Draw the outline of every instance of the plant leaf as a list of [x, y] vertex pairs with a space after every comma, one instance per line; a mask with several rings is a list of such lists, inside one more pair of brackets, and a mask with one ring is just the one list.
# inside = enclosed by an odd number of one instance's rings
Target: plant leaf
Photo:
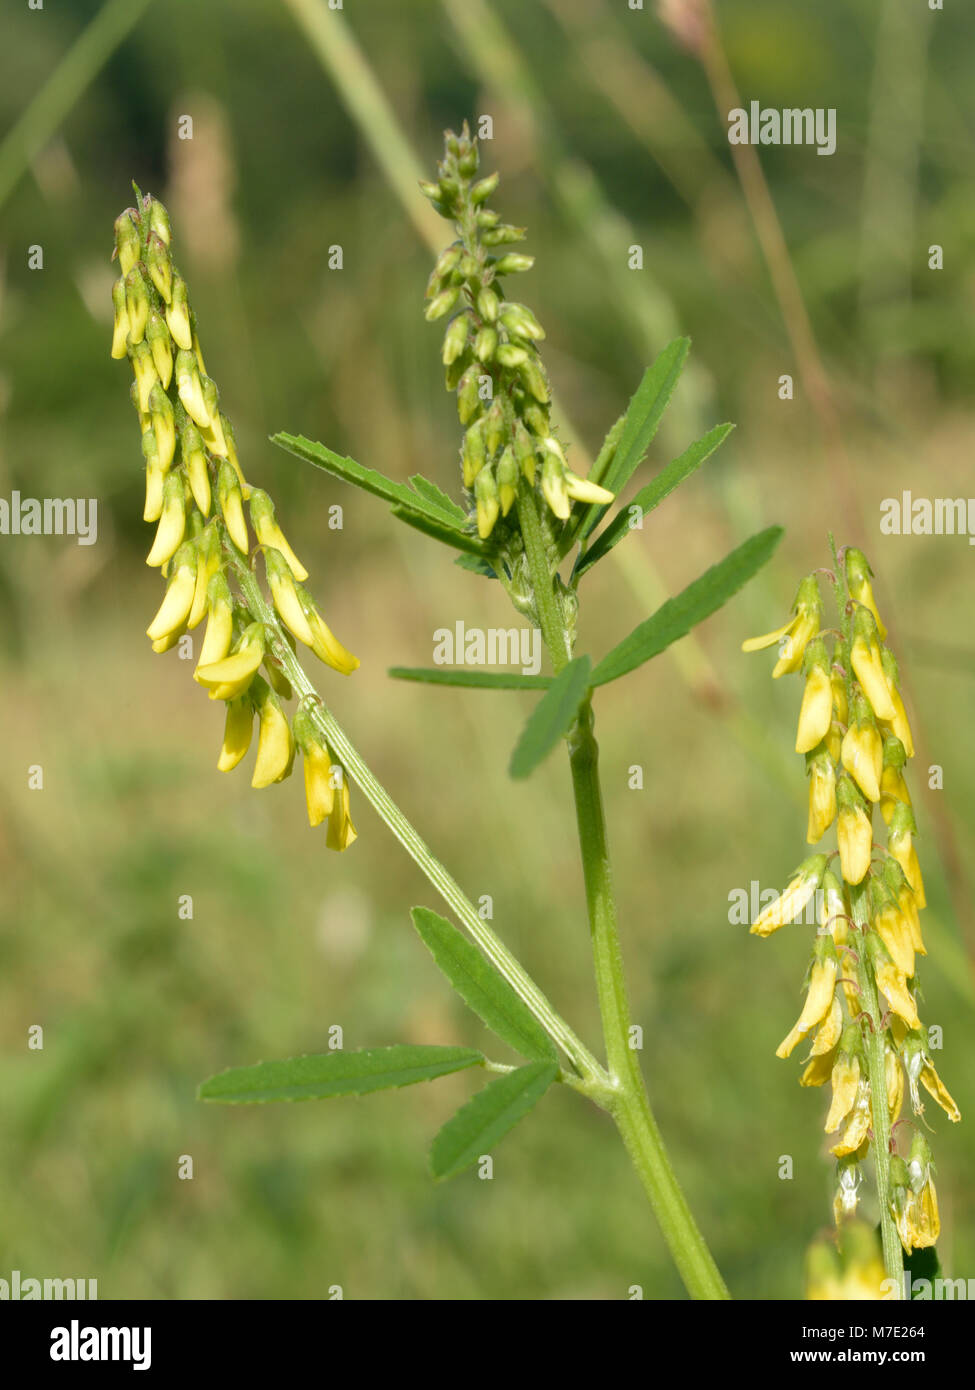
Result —
[[434, 506], [454, 517], [462, 525], [467, 519], [466, 515], [462, 508], [440, 488], [421, 474], [414, 474], [409, 478], [409, 482], [414, 491]]
[[589, 688], [591, 667], [590, 657], [583, 655], [571, 661], [553, 682], [529, 718], [512, 755], [509, 771], [512, 778], [524, 778], [544, 759], [570, 727]]
[[[611, 461], [600, 481], [601, 485], [617, 494], [622, 490], [644, 457], [655, 434], [663, 413], [676, 385], [689, 352], [690, 340], [684, 336], [669, 343], [646, 371], [627, 409], [623, 430]], [[591, 532], [606, 508], [598, 504], [591, 504], [577, 533], [584, 537]]]
[[592, 673], [591, 684], [597, 686], [619, 678], [658, 654], [719, 608], [767, 562], [783, 534], [783, 527], [773, 526], [753, 536], [673, 598], [669, 599], [648, 619], [639, 625], [600, 662]]
[[413, 923], [435, 961], [454, 989], [489, 1029], [516, 1051], [525, 1057], [555, 1061], [557, 1056], [553, 1042], [512, 987], [487, 959], [466, 938], [455, 926], [438, 914], [424, 907], [415, 907], [411, 912]]
[[431, 1151], [431, 1168], [435, 1178], [444, 1179], [454, 1175], [477, 1161], [479, 1157], [492, 1149], [498, 1142], [538, 1101], [555, 1079], [558, 1069], [555, 1063], [539, 1061], [528, 1064], [502, 1076], [482, 1089], [445, 1124], [434, 1139]]
[[475, 534], [458, 530], [439, 516], [435, 518], [403, 506], [396, 504], [391, 509], [392, 515], [425, 534], [452, 547], [480, 558], [490, 553], [483, 542]]
[[466, 553], [461, 553], [456, 558], [454, 562], [457, 566], [491, 579], [495, 579], [498, 577], [494, 568], [482, 557]]
[[640, 508], [641, 517], [645, 516], [701, 465], [718, 447], [734, 428], [734, 424], [726, 423], [717, 426], [701, 439], [692, 444], [685, 452], [665, 466], [623, 509], [597, 538], [575, 567], [577, 578], [609, 552], [631, 530], [631, 519], [634, 508]]
[[472, 669], [446, 668], [414, 668], [394, 667], [388, 669], [388, 675], [393, 678], [437, 685], [501, 690], [508, 689], [519, 690], [523, 689], [544, 690], [552, 686], [555, 678], [514, 672], [489, 672]]
[[445, 505], [430, 499], [429, 490], [440, 491], [431, 484], [427, 483], [427, 490], [422, 494], [401, 483], [396, 482], [375, 470], [365, 467], [349, 457], [342, 457], [321, 444], [300, 436], [279, 432], [271, 437], [272, 442], [329, 473], [364, 490], [382, 498], [391, 504], [425, 516], [455, 531], [462, 531], [466, 523], [466, 516], [448, 498]]
[[360, 1095], [383, 1089], [401, 1087], [485, 1063], [484, 1056], [478, 1051], [463, 1047], [404, 1044], [345, 1053], [341, 1051], [261, 1063], [251, 1066], [229, 1069], [203, 1082], [198, 1091], [198, 1099], [231, 1103], [258, 1103], [287, 1100], [322, 1099], [346, 1095]]

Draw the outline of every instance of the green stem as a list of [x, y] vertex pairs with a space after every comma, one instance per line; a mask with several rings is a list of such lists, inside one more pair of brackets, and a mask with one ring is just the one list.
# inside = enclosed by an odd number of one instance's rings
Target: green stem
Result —
[[861, 1004], [871, 1023], [864, 1036], [873, 1125], [873, 1149], [884, 1261], [887, 1277], [894, 1281], [900, 1298], [903, 1287], [903, 1251], [891, 1210], [890, 1145], [892, 1129], [886, 1082], [886, 1034], [872, 969], [865, 950], [866, 934], [870, 924], [868, 890], [865, 881], [851, 889], [852, 915], [860, 930], [861, 944], [858, 954], [857, 975]]
[[563, 1079], [597, 1099], [607, 1087], [608, 1075], [494, 931], [479, 915], [473, 904], [369, 769], [312, 684], [285, 637], [277, 617], [250, 568], [229, 540], [223, 544], [249, 609], [264, 626], [271, 639], [272, 655], [279, 661], [299, 699], [308, 701], [308, 712], [326, 742], [369, 802], [463, 925], [484, 954], [501, 973], [556, 1044], [560, 1046], [571, 1061], [581, 1081], [568, 1074]]
[[[670, 1162], [651, 1109], [631, 1036], [631, 1019], [626, 992], [598, 766], [598, 746], [594, 736], [591, 700], [587, 698], [568, 737], [570, 759], [600, 1011], [612, 1089], [604, 1104], [614, 1120], [650, 1202], [684, 1284], [693, 1298], [718, 1300], [730, 1295], [689, 1207]], [[555, 593], [534, 491], [522, 486], [519, 498], [519, 518], [534, 588], [539, 622], [557, 674], [571, 656], [569, 639]]]

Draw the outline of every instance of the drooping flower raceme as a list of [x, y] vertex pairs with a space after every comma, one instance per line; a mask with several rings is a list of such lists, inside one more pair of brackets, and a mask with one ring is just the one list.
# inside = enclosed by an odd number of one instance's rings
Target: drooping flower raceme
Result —
[[[930, 1150], [920, 1129], [906, 1139], [910, 1126], [899, 1118], [906, 1090], [914, 1117], [925, 1113], [919, 1089], [922, 1085], [954, 1122], [961, 1114], [937, 1073], [917, 1004], [917, 960], [925, 952], [919, 914], [926, 901], [915, 841], [916, 825], [903, 769], [915, 749], [900, 690], [898, 672], [872, 592], [870, 568], [861, 550], [846, 548], [841, 576], [834, 576], [842, 628], [821, 632], [822, 597], [816, 573], [801, 582], [791, 618], [777, 630], [742, 644], [747, 652], [778, 643], [779, 658], [772, 675], [803, 672], [804, 683], [795, 749], [805, 756], [809, 781], [808, 842], [818, 845], [835, 822], [838, 849], [806, 858], [781, 896], [763, 910], [750, 929], [762, 937], [795, 920], [818, 894], [818, 928], [801, 1015], [776, 1052], [786, 1058], [803, 1040], [812, 1043], [800, 1081], [803, 1086], [831, 1085], [831, 1100], [825, 1124], [838, 1165], [834, 1213], [838, 1224], [856, 1215], [863, 1163], [875, 1138], [878, 1070], [892, 1132], [887, 1203], [905, 1251], [935, 1244], [940, 1229]], [[882, 1036], [882, 1066], [870, 1073], [869, 1043]], [[886, 827], [886, 845], [875, 843]], [[908, 1143], [906, 1158], [897, 1150]]]
[[[123, 212], [115, 223], [116, 255], [121, 274], [113, 289], [114, 325], [111, 356], [130, 359], [135, 377], [131, 396], [139, 418], [146, 479], [145, 520], [156, 527], [146, 563], [160, 569], [167, 582], [163, 600], [147, 631], [155, 651], [167, 651], [206, 617], [207, 625], [193, 678], [214, 698], [226, 703], [225, 733], [217, 768], [229, 772], [248, 753], [257, 719], [258, 738], [252, 785], [261, 789], [290, 776], [296, 751], [303, 753], [308, 818], [312, 826], [327, 822], [326, 845], [341, 851], [354, 840], [346, 778], [301, 707], [291, 720], [284, 709], [293, 694], [279, 656], [284, 640], [305, 643], [328, 667], [348, 676], [359, 664], [331, 632], [303, 584], [309, 575], [285, 537], [268, 494], [247, 484], [238, 459], [232, 425], [220, 408], [217, 384], [206, 374], [187, 288], [173, 263], [171, 222], [161, 202], [137, 193], [138, 205]], [[241, 590], [241, 577], [252, 573], [261, 555], [271, 601], [263, 622]], [[247, 516], [256, 539], [252, 546]]]

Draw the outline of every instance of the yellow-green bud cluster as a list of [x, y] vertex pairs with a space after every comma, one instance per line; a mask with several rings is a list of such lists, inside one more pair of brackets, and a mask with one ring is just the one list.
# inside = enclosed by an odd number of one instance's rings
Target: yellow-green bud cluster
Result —
[[497, 173], [478, 179], [479, 154], [465, 124], [460, 136], [448, 131], [437, 181], [420, 184], [440, 214], [454, 223], [459, 236], [439, 256], [427, 285], [427, 321], [447, 319], [442, 352], [447, 389], [456, 392], [459, 420], [466, 428], [461, 453], [464, 489], [481, 539], [487, 539], [516, 503], [520, 478], [539, 491], [555, 519], [568, 521], [573, 501], [607, 504], [614, 494], [571, 473], [550, 421], [551, 398], [548, 380], [536, 345], [546, 334], [529, 307], [505, 297], [503, 279], [531, 268], [534, 258], [515, 251], [494, 250], [523, 240], [525, 229], [505, 224], [487, 202], [499, 184]]
[[[146, 480], [144, 519], [157, 525], [146, 563], [160, 568], [167, 582], [164, 598], [147, 631], [155, 651], [166, 651], [208, 617], [194, 679], [226, 705], [225, 736], [217, 766], [225, 772], [238, 765], [250, 746], [256, 716], [259, 740], [252, 785], [263, 788], [290, 776], [297, 747], [303, 753], [308, 814], [312, 826], [328, 821], [327, 844], [341, 850], [354, 840], [346, 781], [307, 714], [299, 709], [292, 723], [282, 705], [293, 696], [279, 656], [289, 633], [335, 670], [348, 675], [360, 664], [334, 637], [302, 583], [309, 576], [280, 529], [270, 497], [247, 484], [239, 464], [233, 429], [220, 409], [216, 383], [206, 374], [187, 289], [172, 260], [170, 218], [160, 201], [137, 192], [139, 205], [128, 209], [115, 221], [115, 253], [121, 273], [113, 288], [114, 323], [111, 356], [130, 359], [134, 375], [132, 398], [139, 418]], [[261, 551], [273, 612], [269, 625], [253, 612], [239, 584], [241, 572], [248, 574]], [[246, 504], [256, 542], [252, 547], [245, 511]]]
[[[864, 1030], [883, 1035], [886, 1098], [891, 1124], [897, 1123], [907, 1085], [914, 1115], [923, 1114], [919, 1082], [955, 1122], [961, 1113], [935, 1071], [917, 1004], [917, 958], [925, 953], [919, 914], [927, 902], [915, 844], [916, 826], [903, 768], [915, 751], [894, 660], [873, 595], [869, 565], [861, 550], [846, 548], [841, 575], [832, 576], [840, 609], [841, 628], [821, 631], [822, 598], [816, 573], [802, 580], [789, 622], [774, 631], [742, 643], [746, 652], [778, 645], [779, 657], [773, 676], [802, 671], [805, 677], [795, 750], [805, 756], [809, 781], [808, 842], [816, 845], [835, 821], [838, 850], [806, 859], [782, 895], [761, 912], [750, 930], [765, 937], [796, 917], [817, 892], [820, 896], [819, 924], [803, 1011], [776, 1054], [786, 1058], [803, 1038], [813, 1037], [800, 1084], [833, 1088], [825, 1132], [839, 1135], [831, 1150], [839, 1162], [835, 1213], [838, 1223], [856, 1213], [859, 1165], [867, 1155], [875, 1127]], [[917, 1163], [903, 1182], [893, 1181], [892, 1212], [905, 1249], [933, 1244], [938, 1234], [937, 1204], [929, 1158]], [[886, 827], [886, 846], [875, 844], [874, 809]], [[864, 1002], [864, 983], [878, 1001], [878, 1017], [870, 1017]]]

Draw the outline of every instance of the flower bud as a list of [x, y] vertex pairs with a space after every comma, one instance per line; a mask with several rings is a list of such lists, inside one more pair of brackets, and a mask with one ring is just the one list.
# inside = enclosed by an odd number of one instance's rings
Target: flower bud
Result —
[[845, 554], [845, 567], [847, 583], [851, 597], [856, 602], [867, 607], [875, 620], [880, 640], [885, 640], [886, 632], [875, 603], [870, 582], [872, 571], [862, 551], [852, 547], [848, 547]]
[[117, 255], [123, 278], [136, 266], [141, 257], [141, 239], [137, 223], [138, 215], [135, 209], [129, 208], [117, 218], [114, 225]]
[[163, 503], [163, 489], [166, 472], [159, 464], [157, 447], [154, 433], [151, 427], [142, 434], [142, 449], [146, 464], [146, 495], [143, 518], [147, 522], [157, 521], [161, 515]]
[[211, 492], [209, 474], [203, 442], [199, 431], [193, 423], [187, 422], [183, 428], [180, 439], [182, 460], [195, 503], [204, 517], [209, 515], [211, 504]]
[[541, 491], [548, 505], [555, 516], [561, 520], [568, 520], [571, 510], [571, 504], [566, 486], [564, 466], [555, 455], [547, 451], [542, 465], [541, 478]]
[[151, 416], [152, 427], [156, 440], [159, 466], [165, 471], [170, 468], [174, 456], [176, 438], [174, 413], [172, 402], [158, 381], [152, 388], [149, 395], [149, 409]]
[[438, 320], [451, 311], [460, 296], [460, 287], [449, 287], [442, 290], [431, 299], [425, 310], [425, 319], [430, 322]]
[[452, 319], [445, 334], [442, 352], [442, 362], [448, 367], [458, 359], [466, 346], [468, 331], [468, 316], [466, 311], [459, 314]]
[[193, 350], [193, 337], [191, 325], [187, 288], [184, 280], [177, 274], [173, 282], [170, 299], [167, 303], [166, 316], [167, 324], [178, 348], [185, 350]]
[[126, 310], [129, 326], [129, 341], [133, 344], [140, 343], [144, 337], [150, 306], [149, 294], [140, 266], [134, 266], [125, 277]]
[[496, 349], [495, 358], [500, 365], [513, 370], [521, 367], [530, 359], [527, 349], [509, 342], [500, 344]]
[[113, 337], [111, 351], [111, 358], [118, 360], [124, 358], [128, 352], [129, 321], [126, 305], [126, 287], [124, 278], [119, 278], [113, 285], [112, 296], [114, 315]]
[[143, 417], [148, 415], [150, 408], [150, 397], [153, 387], [159, 383], [159, 378], [149, 345], [143, 341], [137, 344], [129, 344], [129, 354], [135, 378], [136, 402], [140, 415], [140, 424]]
[[168, 212], [162, 203], [156, 199], [148, 199], [149, 223], [150, 228], [168, 249], [171, 244], [171, 226]]
[[807, 754], [807, 770], [809, 777], [809, 802], [807, 840], [810, 844], [818, 843], [824, 833], [832, 824], [837, 814], [836, 779], [833, 761], [828, 752], [824, 751]]
[[497, 293], [489, 286], [484, 286], [477, 296], [476, 305], [478, 312], [487, 323], [493, 324], [498, 316], [500, 303]]
[[176, 357], [175, 368], [177, 388], [180, 399], [189, 416], [201, 430], [209, 430], [212, 424], [211, 417], [204, 398], [202, 381], [198, 369], [196, 357], [191, 351], [180, 350]]
[[484, 203], [496, 190], [500, 181], [500, 174], [496, 171], [475, 183], [470, 190], [470, 200], [477, 207]]
[[893, 720], [896, 714], [888, 683], [883, 670], [875, 622], [869, 610], [859, 606], [854, 617], [854, 637], [851, 650], [851, 664], [862, 689], [870, 702], [877, 718], [883, 720]]
[[854, 779], [869, 802], [879, 802], [881, 793], [880, 780], [883, 764], [883, 744], [866, 701], [858, 697], [853, 712], [855, 717], [843, 738], [841, 748], [841, 760], [844, 768]]
[[510, 445], [504, 449], [497, 467], [497, 482], [502, 515], [506, 517], [516, 499], [520, 473], [513, 450]]
[[347, 779], [343, 774], [340, 787], [336, 788], [332, 809], [328, 821], [326, 840], [327, 848], [342, 852], [351, 845], [357, 837], [357, 833], [351, 821], [349, 813], [349, 791]]
[[900, 802], [893, 810], [888, 827], [888, 851], [898, 862], [915, 896], [918, 908], [923, 908], [926, 904], [926, 900], [920, 866], [916, 850], [913, 844], [913, 834], [917, 832], [912, 809]]
[[534, 265], [534, 257], [518, 253], [508, 253], [497, 260], [494, 265], [494, 274], [499, 277], [509, 274], [528, 271]]
[[820, 637], [808, 643], [804, 658], [806, 680], [799, 717], [796, 744], [796, 753], [808, 753], [820, 744], [830, 729], [833, 707], [833, 690], [829, 674], [829, 667], [825, 644]]
[[476, 421], [465, 433], [462, 454], [464, 487], [472, 488], [479, 473], [487, 460], [487, 453], [484, 430], [484, 418]]
[[548, 405], [550, 398], [549, 390], [544, 375], [537, 357], [530, 356], [519, 368], [519, 375], [529, 392], [540, 405]]
[[277, 549], [266, 548], [264, 554], [267, 577], [275, 608], [287, 627], [297, 639], [311, 647], [314, 641], [314, 637], [301, 603], [292, 572], [285, 559]]
[[474, 355], [481, 362], [487, 364], [492, 360], [498, 343], [498, 337], [496, 329], [491, 324], [486, 324], [478, 332], [474, 342]]
[[457, 397], [458, 414], [461, 424], [466, 425], [475, 417], [480, 406], [478, 373], [473, 366], [465, 371], [458, 386]]
[[790, 923], [801, 914], [820, 886], [827, 862], [826, 854], [818, 854], [809, 857], [800, 864], [786, 889], [772, 902], [762, 910], [750, 929], [751, 934], [767, 937], [786, 923]]
[[607, 489], [587, 479], [582, 479], [567, 469], [563, 475], [567, 493], [572, 500], [603, 506], [607, 505], [614, 500], [614, 494]]
[[249, 551], [249, 540], [242, 505], [242, 497], [238, 478], [231, 465], [225, 460], [221, 460], [218, 467], [217, 484], [217, 494], [221, 512], [231, 539], [239, 551], [246, 555]]
[[545, 332], [537, 318], [527, 306], [512, 301], [503, 305], [500, 316], [502, 325], [514, 337], [533, 341], [546, 338]]
[[233, 603], [228, 583], [223, 573], [218, 571], [210, 578], [207, 589], [207, 604], [208, 622], [194, 679], [199, 669], [223, 660], [230, 652], [233, 636]]
[[504, 438], [505, 418], [502, 400], [499, 396], [493, 402], [484, 419], [484, 437], [488, 458], [492, 459], [501, 447]]
[[172, 302], [173, 272], [171, 257], [167, 246], [155, 232], [150, 231], [147, 244], [146, 265], [153, 284], [166, 304]]
[[148, 342], [157, 374], [164, 389], [168, 388], [172, 377], [173, 367], [172, 338], [161, 315], [154, 308], [149, 314], [146, 330], [146, 338]]
[[321, 617], [308, 595], [299, 586], [298, 594], [313, 637], [311, 648], [321, 661], [343, 675], [349, 675], [360, 666], [359, 660], [341, 644]]
[[478, 534], [482, 540], [489, 537], [497, 520], [499, 509], [499, 498], [497, 484], [491, 467], [484, 467], [478, 472], [474, 482]]
[[[484, 246], [489, 247], [516, 243], [525, 239], [526, 235], [526, 228], [502, 223], [492, 228], [486, 229], [482, 234], [481, 239]], [[533, 261], [533, 258], [525, 257], [528, 261]]]

